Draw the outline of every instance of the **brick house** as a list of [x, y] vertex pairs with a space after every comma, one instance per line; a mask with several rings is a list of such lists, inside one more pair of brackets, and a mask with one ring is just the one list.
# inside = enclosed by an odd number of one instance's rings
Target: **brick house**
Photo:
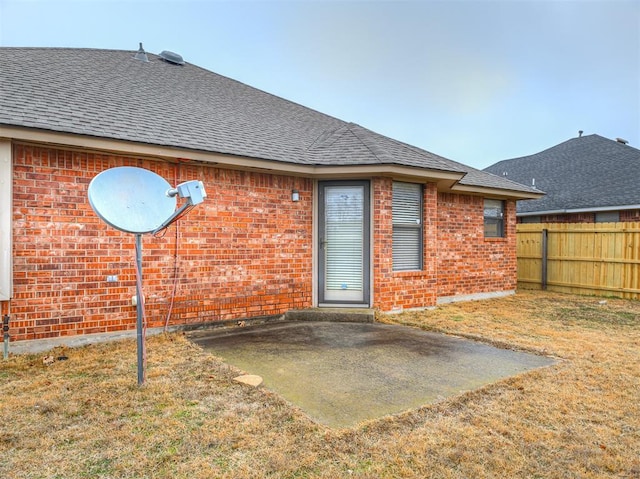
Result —
[[11, 314], [11, 338], [20, 340], [135, 329], [135, 265], [133, 236], [108, 227], [94, 214], [87, 200], [87, 186], [98, 173], [116, 166], [139, 166], [161, 175], [172, 185], [194, 179], [203, 181], [209, 197], [188, 215], [159, 236], [143, 236], [146, 309], [149, 326], [182, 325], [260, 317], [277, 317], [292, 309], [333, 306], [363, 306], [389, 311], [432, 306], [440, 302], [513, 293], [516, 285], [515, 226], [516, 200], [540, 197], [539, 191], [458, 163], [272, 95], [182, 61], [176, 54], [84, 49], [0, 48], [0, 250], [0, 297], [4, 314]]
[[486, 171], [526, 185], [534, 185], [545, 193], [544, 197], [530, 201], [518, 201], [517, 206], [517, 218], [519, 223], [583, 223], [640, 221], [640, 189], [637, 182], [640, 177], [640, 150], [629, 146], [625, 140], [619, 138], [614, 141], [594, 134], [583, 136], [581, 131], [578, 136], [533, 155], [501, 161], [486, 168]]

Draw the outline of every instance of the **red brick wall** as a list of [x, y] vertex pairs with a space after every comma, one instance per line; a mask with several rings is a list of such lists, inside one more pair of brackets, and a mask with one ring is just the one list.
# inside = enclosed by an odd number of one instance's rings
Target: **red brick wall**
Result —
[[515, 202], [506, 202], [506, 234], [504, 238], [484, 238], [484, 198], [474, 196], [438, 193], [434, 184], [428, 184], [424, 186], [423, 206], [424, 229], [423, 234], [424, 254], [422, 271], [393, 272], [392, 258], [392, 180], [386, 177], [373, 180], [374, 213], [374, 305], [382, 311], [386, 311], [433, 306], [439, 297], [508, 291], [516, 289], [516, 257]]
[[[148, 326], [163, 326], [170, 310], [170, 324], [185, 324], [283, 314], [287, 309], [312, 307], [313, 270], [312, 205], [313, 181], [309, 179], [227, 170], [191, 162], [174, 163], [88, 152], [77, 152], [14, 144], [14, 297], [11, 303], [12, 338], [18, 340], [135, 329], [136, 308], [130, 303], [135, 291], [135, 236], [117, 231], [102, 222], [88, 205], [87, 188], [92, 178], [105, 169], [118, 166], [139, 166], [156, 172], [173, 185], [196, 178], [203, 181], [209, 197], [161, 236], [143, 235], [143, 278]], [[424, 268], [417, 272], [392, 272], [392, 179], [378, 177], [372, 180], [374, 211], [373, 289], [374, 307], [386, 311], [435, 305], [438, 297], [515, 289], [515, 203], [507, 202], [507, 238], [487, 239], [483, 238], [483, 198], [437, 193], [435, 184], [424, 185]], [[300, 190], [300, 202], [291, 202], [291, 189]], [[108, 275], [118, 275], [117, 283], [106, 282]]]
[[[208, 194], [207, 199], [161, 237], [143, 235], [143, 273], [147, 320], [150, 326], [163, 325], [170, 307], [176, 278], [171, 324], [281, 314], [290, 308], [311, 307], [312, 261], [312, 180], [228, 170], [188, 163], [180, 164], [107, 155], [15, 145], [13, 153], [14, 174], [14, 298], [11, 303], [12, 338], [18, 340], [130, 329], [135, 327], [135, 308], [131, 304], [131, 296], [135, 295], [135, 270], [134, 235], [120, 232], [104, 224], [92, 211], [87, 200], [87, 187], [93, 176], [106, 169], [117, 166], [139, 166], [156, 172], [173, 184], [192, 179], [203, 180]], [[299, 189], [301, 199], [296, 204], [290, 200], [292, 188]], [[107, 283], [106, 275], [118, 275], [118, 283]]]
[[544, 215], [540, 217], [540, 222], [547, 223], [595, 223], [595, 213], [586, 213], [561, 214], [553, 215]]
[[390, 311], [435, 305], [437, 290], [436, 266], [437, 250], [436, 231], [437, 193], [435, 184], [428, 184], [424, 186], [423, 197], [423, 242], [424, 248], [423, 267], [422, 271], [393, 271], [392, 246], [393, 242], [392, 209], [392, 180], [388, 178], [376, 178], [372, 184], [374, 203], [374, 257], [373, 261], [374, 279], [374, 306], [383, 311]]
[[636, 222], [640, 221], [640, 210], [621, 210], [620, 213], [620, 221], [623, 222]]
[[505, 203], [505, 238], [485, 238], [483, 217], [484, 199], [480, 197], [440, 193], [438, 197], [438, 226], [437, 230], [438, 244], [438, 297], [444, 297], [501, 291], [515, 290], [517, 279], [515, 202], [511, 201]]

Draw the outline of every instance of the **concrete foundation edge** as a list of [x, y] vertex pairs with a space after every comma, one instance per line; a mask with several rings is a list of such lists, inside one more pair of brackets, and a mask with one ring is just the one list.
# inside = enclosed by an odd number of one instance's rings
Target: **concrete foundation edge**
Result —
[[465, 295], [458, 295], [438, 298], [436, 304], [447, 304], [455, 302], [464, 301], [484, 300], [487, 299], [499, 298], [513, 295], [517, 292], [514, 290], [508, 290], [504, 291], [500, 291], [480, 293]]

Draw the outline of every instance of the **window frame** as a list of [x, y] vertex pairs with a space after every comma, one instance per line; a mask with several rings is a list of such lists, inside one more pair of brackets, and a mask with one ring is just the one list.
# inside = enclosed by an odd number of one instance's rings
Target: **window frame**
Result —
[[[506, 201], [492, 198], [484, 198], [483, 207], [483, 220], [484, 238], [502, 238], [506, 237], [505, 218], [505, 202]], [[495, 224], [496, 233], [491, 235], [488, 230], [488, 226], [494, 226]], [[492, 209], [498, 210], [498, 214], [491, 216], [486, 213]]]
[[[424, 264], [424, 185], [419, 183], [415, 183], [400, 181], [393, 181], [392, 186], [392, 272], [415, 271], [422, 271]], [[416, 188], [418, 193], [415, 218], [415, 223], [408, 221], [400, 222], [400, 212], [395, 206], [396, 201], [403, 199], [398, 196], [400, 192], [398, 188], [402, 185]], [[414, 250], [404, 254], [414, 256], [407, 261], [406, 259], [401, 265], [398, 261], [396, 256], [402, 246], [398, 243], [401, 232], [417, 232], [418, 240]], [[413, 265], [405, 266], [405, 263], [413, 261]]]

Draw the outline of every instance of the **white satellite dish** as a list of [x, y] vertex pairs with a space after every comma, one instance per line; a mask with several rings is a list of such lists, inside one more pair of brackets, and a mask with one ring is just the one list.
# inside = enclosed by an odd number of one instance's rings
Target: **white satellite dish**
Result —
[[[201, 181], [193, 180], [182, 183], [174, 188], [162, 177], [148, 170], [135, 167], [115, 167], [99, 173], [90, 183], [88, 190], [88, 199], [93, 210], [105, 223], [121, 231], [136, 235], [136, 257], [137, 275], [136, 290], [137, 322], [138, 385], [142, 385], [145, 379], [144, 310], [144, 298], [142, 292], [142, 233], [156, 233], [168, 226], [206, 198], [206, 192]], [[187, 199], [184, 204], [176, 210], [177, 196]]]
[[162, 177], [148, 170], [135, 167], [116, 167], [104, 171], [93, 178], [88, 189], [88, 196], [90, 204], [95, 212], [104, 222], [117, 229], [128, 233], [141, 234], [153, 232], [161, 226], [175, 211], [177, 201], [175, 196], [168, 196], [167, 192], [171, 189], [171, 185]]

